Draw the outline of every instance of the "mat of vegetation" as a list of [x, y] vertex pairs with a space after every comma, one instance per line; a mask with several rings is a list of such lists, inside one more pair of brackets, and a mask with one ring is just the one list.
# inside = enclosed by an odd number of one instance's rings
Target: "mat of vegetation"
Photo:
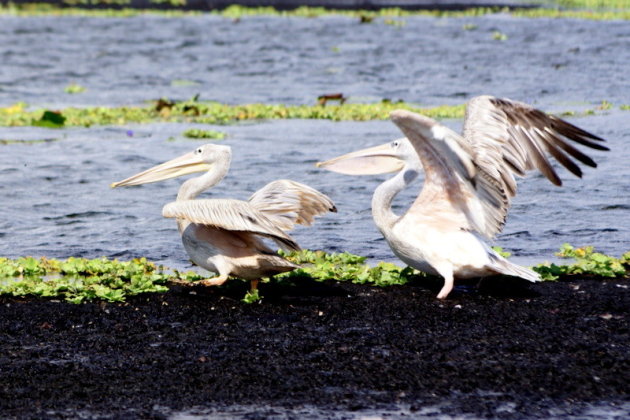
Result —
[[[9, 295], [19, 297], [30, 296], [61, 299], [77, 304], [93, 300], [113, 302], [123, 302], [130, 296], [146, 293], [159, 293], [168, 291], [167, 284], [191, 286], [192, 282], [204, 278], [204, 274], [192, 271], [180, 272], [148, 261], [144, 258], [122, 261], [103, 258], [89, 259], [71, 257], [65, 260], [27, 257], [12, 259], [0, 257], [0, 295]], [[427, 275], [411, 268], [384, 262], [372, 265], [366, 263], [367, 258], [349, 253], [327, 253], [323, 251], [303, 250], [289, 253], [280, 252], [287, 258], [302, 267], [293, 271], [277, 275], [270, 279], [262, 279], [263, 283], [273, 283], [299, 289], [304, 281], [328, 281], [347, 282], [382, 287], [407, 284], [414, 281], [429, 281], [442, 282], [441, 278]], [[577, 248], [564, 243], [556, 256], [572, 261], [567, 264], [559, 264], [544, 262], [533, 267], [541, 276], [543, 280], [551, 281], [578, 275], [602, 279], [622, 278], [628, 276], [630, 265], [630, 250], [618, 258], [597, 252], [592, 246]], [[242, 296], [245, 303], [253, 303], [265, 298], [258, 291], [248, 292]], [[241, 279], [233, 279], [221, 287], [231, 290], [240, 288]], [[506, 257], [511, 255], [497, 246], [496, 250]]]
[[[428, 107], [400, 102], [383, 101], [369, 104], [355, 103], [324, 105], [325, 101], [317, 105], [248, 104], [234, 105], [200, 101], [194, 98], [190, 100], [177, 102], [166, 99], [161, 99], [148, 106], [101, 107], [67, 108], [60, 110], [37, 109], [29, 110], [26, 103], [17, 103], [8, 107], [0, 107], [0, 127], [32, 126], [50, 128], [101, 125], [123, 125], [131, 123], [168, 122], [178, 122], [216, 124], [231, 124], [251, 120], [299, 119], [312, 119], [342, 121], [360, 121], [387, 120], [391, 111], [398, 109], [406, 109], [435, 119], [454, 118], [464, 118], [465, 104]], [[599, 105], [578, 113], [573, 110], [565, 110], [559, 114], [564, 117], [594, 115], [599, 112], [604, 112], [617, 108], [623, 111], [630, 111], [630, 105], [626, 104], [614, 105], [606, 100]], [[204, 136], [194, 132], [188, 132], [187, 137], [199, 138]]]
[[[205, 2], [201, 0], [138, 0], [54, 0], [46, 1], [14, 0], [0, 5], [0, 14], [24, 16], [53, 15], [68, 15], [110, 17], [129, 17], [141, 14], [157, 14], [161, 16], [179, 17], [207, 13], [218, 15], [231, 19], [240, 19], [253, 16], [273, 16], [311, 18], [334, 15], [358, 19], [365, 24], [376, 22], [381, 18], [385, 24], [404, 25], [404, 21], [391, 19], [418, 16], [449, 17], [467, 17], [501, 13], [523, 18], [564, 18], [602, 20], [630, 19], [630, 0], [561, 0], [522, 2], [521, 7], [515, 2], [498, 0], [494, 2], [463, 1], [453, 9], [446, 4], [437, 1], [432, 5], [427, 3], [417, 10], [408, 10], [415, 8], [412, 3], [407, 2], [407, 8], [393, 7], [378, 7], [376, 1], [370, 10], [360, 9], [365, 3], [357, 2], [353, 5], [346, 1], [345, 7], [335, 8], [332, 0], [329, 8], [304, 6], [300, 2], [280, 1], [277, 8], [270, 6], [251, 7], [233, 2]], [[538, 3], [542, 7], [531, 7]], [[482, 6], [494, 3], [496, 6]], [[266, 3], [273, 5], [274, 0]]]

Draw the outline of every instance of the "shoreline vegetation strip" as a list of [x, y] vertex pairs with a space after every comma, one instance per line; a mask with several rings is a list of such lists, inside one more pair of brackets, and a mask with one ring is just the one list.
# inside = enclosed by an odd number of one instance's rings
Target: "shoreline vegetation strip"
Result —
[[[309, 105], [253, 104], [232, 105], [213, 102], [200, 102], [195, 99], [178, 102], [161, 99], [145, 106], [95, 107], [70, 107], [57, 110], [41, 109], [29, 109], [28, 105], [20, 102], [6, 107], [0, 107], [0, 126], [11, 127], [36, 126], [50, 128], [79, 127], [89, 127], [95, 125], [114, 125], [137, 124], [157, 122], [176, 122], [224, 125], [237, 123], [241, 121], [287, 119], [316, 119], [338, 121], [368, 121], [389, 119], [389, 113], [395, 109], [405, 109], [436, 119], [462, 119], [465, 113], [465, 104], [428, 107], [402, 102], [383, 101], [369, 104], [351, 103], [328, 105]], [[558, 113], [561, 117], [593, 115], [597, 112], [610, 110], [614, 107], [609, 101], [603, 101], [599, 106], [583, 111], [566, 111]], [[618, 109], [624, 111], [630, 110], [630, 105], [620, 105]]]
[[303, 6], [288, 10], [279, 10], [272, 7], [252, 7], [233, 5], [221, 10], [200, 11], [187, 9], [186, 0], [151, 0], [150, 2], [155, 8], [143, 9], [131, 7], [131, 0], [64, 0], [60, 5], [45, 3], [17, 3], [9, 2], [0, 5], [0, 15], [23, 16], [77, 16], [100, 17], [131, 17], [146, 14], [152, 14], [167, 17], [179, 17], [209, 14], [235, 20], [253, 16], [265, 16], [311, 18], [326, 16], [340, 16], [359, 19], [361, 23], [372, 23], [378, 18], [403, 18], [416, 16], [453, 18], [474, 17], [495, 14], [506, 14], [518, 18], [560, 18], [602, 20], [630, 20], [630, 0], [562, 0], [545, 2], [539, 7], [476, 7], [460, 10], [407, 10], [399, 8], [385, 8], [377, 10], [345, 10]]
[[[202, 279], [202, 275], [193, 271], [181, 272], [157, 265], [143, 258], [126, 261], [111, 260], [106, 258], [88, 259], [71, 257], [65, 260], [27, 257], [12, 259], [0, 257], [0, 295], [20, 297], [32, 296], [53, 299], [63, 299], [72, 303], [95, 301], [124, 302], [127, 297], [143, 293], [162, 293], [168, 291], [168, 284], [180, 284]], [[297, 288], [303, 281], [326, 281], [349, 282], [382, 287], [421, 282], [429, 276], [408, 267], [404, 268], [391, 263], [381, 262], [374, 266], [366, 265], [366, 257], [346, 253], [328, 253], [321, 251], [304, 251], [280, 254], [303, 267], [290, 272], [281, 274], [262, 282], [274, 282]], [[628, 278], [630, 267], [630, 250], [618, 258], [598, 253], [591, 247], [576, 248], [565, 243], [556, 255], [563, 258], [573, 259], [574, 262], [565, 265], [545, 262], [532, 267], [546, 281], [579, 277], [606, 279], [619, 278]], [[248, 283], [244, 281], [231, 281], [220, 287], [243, 291]], [[247, 303], [259, 301], [263, 297], [248, 292], [242, 300]], [[497, 248], [505, 257], [510, 255]]]

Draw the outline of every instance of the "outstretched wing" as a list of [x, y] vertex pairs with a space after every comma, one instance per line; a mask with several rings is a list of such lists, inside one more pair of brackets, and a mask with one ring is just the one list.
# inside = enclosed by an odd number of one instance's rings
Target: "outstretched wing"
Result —
[[229, 199], [203, 199], [199, 200], [182, 200], [169, 203], [164, 206], [162, 212], [163, 216], [169, 218], [185, 219], [193, 223], [211, 226], [233, 231], [249, 232], [270, 238], [286, 249], [293, 250], [300, 250], [299, 245], [287, 234], [275, 225], [267, 216], [247, 202]]
[[330, 198], [309, 186], [290, 180], [277, 180], [268, 184], [253, 194], [249, 199], [249, 203], [252, 207], [265, 214], [274, 225], [285, 231], [293, 229], [295, 224], [312, 225], [314, 217], [328, 211], [337, 212], [336, 207]]
[[582, 172], [573, 159], [595, 168], [595, 162], [572, 145], [568, 140], [599, 150], [609, 150], [599, 143], [604, 140], [565, 121], [518, 102], [486, 96], [472, 98], [468, 105], [463, 137], [432, 119], [407, 111], [399, 110], [393, 111], [391, 117], [407, 137], [420, 157], [426, 174], [423, 192], [412, 206], [430, 207], [437, 200], [431, 198], [436, 194], [443, 194], [442, 198], [448, 200], [455, 209], [464, 213], [471, 228], [490, 238], [500, 232], [505, 222], [511, 199], [516, 193], [515, 175], [523, 176], [529, 170], [538, 169], [554, 184], [561, 185], [561, 181], [548, 160], [551, 155], [576, 176], [581, 176]]
[[450, 225], [456, 223], [462, 229], [473, 229], [481, 232], [485, 230], [483, 212], [473, 190], [474, 180], [477, 174], [472, 150], [459, 134], [428, 117], [405, 110], [394, 110], [390, 115], [393, 122], [401, 129], [422, 165], [425, 175], [422, 191], [407, 212], [420, 217], [430, 217]]
[[472, 150], [473, 159], [477, 170], [473, 181], [479, 198], [489, 220], [483, 233], [491, 238], [502, 229], [512, 197], [517, 193], [515, 175], [524, 176], [527, 171], [538, 170], [554, 184], [560, 186], [562, 182], [550, 162], [551, 156], [573, 174], [581, 178], [583, 172], [577, 164], [576, 160], [588, 166], [597, 167], [596, 162], [576, 148], [571, 142], [577, 143], [597, 150], [610, 150], [600, 143], [605, 140], [555, 116], [549, 115], [524, 103], [490, 96], [479, 96], [468, 102], [463, 134], [465, 141]]

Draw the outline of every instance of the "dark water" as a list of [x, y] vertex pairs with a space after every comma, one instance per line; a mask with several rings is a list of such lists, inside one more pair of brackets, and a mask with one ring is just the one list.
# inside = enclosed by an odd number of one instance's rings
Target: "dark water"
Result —
[[[630, 25], [626, 22], [594, 22], [578, 20], [518, 19], [500, 15], [461, 19], [410, 18], [402, 28], [378, 23], [362, 25], [349, 18], [288, 19], [264, 17], [246, 18], [235, 24], [230, 19], [208, 16], [173, 19], [157, 17], [118, 19], [72, 18], [0, 18], [0, 103], [6, 105], [23, 100], [34, 106], [132, 104], [163, 96], [187, 98], [201, 92], [201, 98], [227, 102], [310, 103], [321, 93], [340, 91], [358, 101], [378, 100], [385, 97], [428, 104], [459, 103], [476, 94], [488, 93], [533, 102], [549, 110], [592, 108], [604, 98], [617, 104], [630, 102]], [[181, 135], [189, 124], [156, 124], [124, 127], [100, 127], [53, 130], [34, 128], [0, 128], [0, 138], [25, 141], [0, 147], [0, 196], [3, 208], [0, 224], [0, 256], [146, 257], [176, 267], [188, 267], [173, 221], [161, 218], [161, 205], [174, 199], [180, 180], [127, 189], [110, 190], [108, 184], [194, 148], [198, 141], [184, 140]], [[313, 229], [298, 229], [295, 235], [303, 247], [359, 253], [375, 260], [392, 260], [391, 253], [373, 225], [369, 209], [371, 193], [383, 177], [349, 177], [316, 170], [314, 162], [401, 136], [390, 122], [273, 121], [214, 128], [230, 135], [224, 142], [234, 148], [233, 166], [227, 178], [212, 191], [212, 196], [243, 198], [273, 179], [288, 178], [304, 182], [332, 196], [340, 213], [323, 217]], [[563, 242], [595, 246], [605, 252], [619, 254], [630, 249], [630, 191], [629, 112], [614, 110], [597, 116], [573, 119], [574, 123], [608, 139], [613, 153], [592, 153], [601, 166], [596, 170], [587, 169], [583, 181], [565, 176], [565, 188], [557, 189], [536, 174], [522, 181], [507, 227], [496, 243], [513, 252], [518, 262], [531, 263], [549, 259]], [[84, 94], [68, 95], [62, 90], [72, 81], [88, 88]], [[402, 210], [418, 191], [420, 183], [397, 200]], [[504, 43], [491, 39], [494, 30], [509, 35]], [[461, 121], [445, 122], [458, 130]], [[477, 25], [475, 30], [463, 30], [465, 24]], [[195, 81], [194, 85], [173, 82], [177, 80]], [[29, 143], [43, 138], [56, 141]]]

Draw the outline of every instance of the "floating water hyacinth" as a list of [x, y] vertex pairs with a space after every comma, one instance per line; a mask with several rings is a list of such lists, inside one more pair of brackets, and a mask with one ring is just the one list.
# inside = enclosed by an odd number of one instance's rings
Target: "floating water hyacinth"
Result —
[[69, 85], [63, 91], [69, 94], [75, 94], [82, 93], [86, 91], [86, 88], [80, 85], [74, 83]]
[[61, 112], [57, 111], [53, 111], [45, 110], [40, 117], [31, 121], [31, 125], [40, 127], [51, 128], [62, 128], [65, 124], [66, 118]]
[[575, 248], [569, 244], [565, 243], [556, 255], [563, 258], [571, 258], [575, 259], [575, 263], [567, 265], [557, 265], [553, 263], [542, 263], [532, 268], [546, 280], [555, 280], [562, 277], [576, 275], [589, 275], [606, 278], [613, 278], [627, 275], [628, 269], [630, 265], [630, 251], [625, 253], [619, 258], [614, 257], [595, 252], [594, 248], [589, 246], [580, 248]]
[[[0, 258], [0, 294], [19, 296], [34, 296], [63, 299], [75, 303], [97, 300], [120, 302], [131, 296], [143, 293], [162, 293], [167, 291], [169, 282], [180, 284], [201, 279], [205, 276], [192, 271], [180, 272], [150, 262], [143, 258], [126, 261], [110, 260], [105, 258], [89, 259], [71, 257], [65, 260], [26, 257], [15, 259]], [[264, 281], [286, 283], [300, 288], [300, 281], [306, 278], [317, 281], [346, 281], [383, 287], [407, 284], [412, 278], [421, 279], [428, 276], [408, 267], [404, 268], [394, 264], [381, 262], [373, 266], [366, 264], [366, 257], [347, 253], [327, 253], [323, 251], [302, 250], [295, 252], [281, 254], [303, 268], [279, 275]], [[563, 265], [544, 262], [533, 267], [545, 280], [555, 280], [572, 276], [589, 276], [603, 279], [628, 276], [630, 265], [630, 251], [617, 258], [598, 253], [591, 247], [576, 248], [564, 243], [557, 256], [576, 259], [574, 263]], [[245, 295], [244, 301], [250, 303], [259, 301], [264, 297], [257, 293]], [[232, 287], [229, 282], [224, 287]]]
[[[185, 0], [152, 0], [152, 3], [170, 5], [169, 9], [164, 10], [154, 9], [133, 9], [129, 7], [119, 7], [129, 5], [128, 0], [94, 0], [89, 3], [100, 6], [92, 9], [80, 8], [82, 1], [64, 0], [65, 4], [72, 7], [60, 7], [52, 4], [38, 3], [15, 4], [10, 2], [6, 5], [0, 4], [0, 14], [18, 16], [64, 15], [98, 17], [130, 17], [147, 14], [159, 15], [165, 17], [177, 17], [207, 14], [218, 15], [235, 21], [252, 16], [272, 16], [302, 18], [314, 18], [333, 15], [379, 22], [379, 18], [425, 16], [447, 18], [473, 17], [494, 14], [508, 14], [515, 17], [534, 18], [570, 18], [596, 20], [630, 19], [628, 0], [557, 0], [561, 8], [542, 7], [525, 9], [502, 7], [473, 7], [463, 10], [406, 10], [398, 8], [385, 8], [377, 10], [344, 10], [302, 6], [292, 10], [278, 10], [272, 7], [252, 7], [233, 5], [221, 10], [214, 10], [207, 12], [191, 10], [181, 10], [177, 8], [185, 6]], [[107, 7], [112, 5], [120, 6], [115, 9]]]
[[0, 257], [0, 294], [7, 294], [15, 296], [33, 296], [61, 298], [73, 303], [79, 303], [91, 300], [124, 301], [127, 296], [150, 292], [164, 292], [168, 290], [165, 284], [170, 275], [165, 273], [161, 268], [143, 258], [125, 262], [103, 258], [90, 260], [81, 258], [70, 258], [66, 260], [58, 260], [43, 258], [25, 257], [13, 260]]
[[213, 130], [193, 129], [189, 129], [183, 132], [184, 137], [195, 139], [208, 139], [221, 140], [226, 138], [226, 134], [222, 132]]

